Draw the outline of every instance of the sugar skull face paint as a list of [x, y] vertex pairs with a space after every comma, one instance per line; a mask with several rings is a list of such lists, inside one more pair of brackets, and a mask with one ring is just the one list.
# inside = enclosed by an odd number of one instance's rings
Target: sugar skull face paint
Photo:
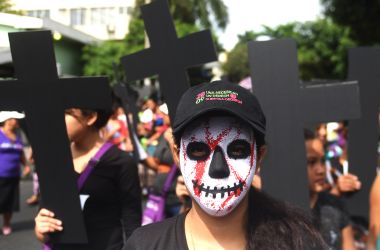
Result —
[[186, 185], [192, 196], [202, 209], [209, 214], [213, 216], [224, 216], [233, 210], [242, 201], [250, 187], [256, 168], [256, 145], [252, 129], [247, 125], [230, 116], [217, 116], [191, 123], [185, 130], [181, 138], [180, 155], [180, 168]]

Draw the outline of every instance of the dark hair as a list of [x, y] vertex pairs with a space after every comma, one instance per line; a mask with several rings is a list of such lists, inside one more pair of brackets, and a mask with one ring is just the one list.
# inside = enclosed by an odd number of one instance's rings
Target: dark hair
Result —
[[98, 130], [104, 127], [107, 123], [112, 113], [112, 110], [104, 110], [96, 109], [98, 110], [84, 109], [80, 109], [82, 113], [84, 116], [88, 116], [94, 113], [97, 113], [97, 118], [93, 126]]
[[118, 97], [114, 91], [112, 91], [112, 110], [113, 114], [116, 112], [119, 107], [123, 107], [122, 101], [121, 98]]
[[306, 141], [311, 140], [313, 140], [317, 138], [315, 133], [309, 129], [304, 128], [304, 137]]
[[245, 249], [292, 249], [296, 250], [315, 249], [315, 250], [328, 249], [321, 235], [312, 223], [311, 217], [303, 210], [272, 198], [264, 193], [252, 187], [249, 191], [248, 219], [245, 226], [246, 230], [247, 245]]

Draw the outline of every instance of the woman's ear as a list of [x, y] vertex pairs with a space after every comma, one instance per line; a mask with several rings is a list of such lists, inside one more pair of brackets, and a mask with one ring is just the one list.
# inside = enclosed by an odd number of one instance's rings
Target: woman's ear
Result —
[[264, 158], [265, 154], [266, 156], [267, 149], [266, 145], [261, 146], [258, 150], [257, 155], [258, 156], [257, 159], [256, 170], [255, 174], [260, 172], [262, 164], [262, 162]]
[[173, 158], [174, 162], [178, 167], [180, 166], [179, 163], [180, 165], [179, 156], [179, 150], [176, 144], [174, 142], [172, 149]]
[[96, 121], [98, 117], [98, 116], [97, 112], [91, 112], [91, 114], [85, 118], [88, 120], [86, 122], [87, 126], [91, 126], [94, 125], [94, 124]]
[[179, 167], [179, 150], [175, 142], [174, 141], [173, 137], [172, 130], [173, 129], [169, 128], [165, 131], [164, 136], [168, 143], [172, 154], [174, 163]]

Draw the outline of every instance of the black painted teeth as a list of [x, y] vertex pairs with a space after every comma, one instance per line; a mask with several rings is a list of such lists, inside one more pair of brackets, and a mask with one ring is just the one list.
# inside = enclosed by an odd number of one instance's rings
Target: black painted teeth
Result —
[[243, 191], [243, 188], [245, 184], [245, 182], [239, 181], [239, 183], [234, 183], [234, 186], [232, 187], [231, 188], [228, 184], [227, 187], [223, 187], [219, 189], [216, 188], [218, 187], [210, 188], [210, 186], [204, 187], [204, 183], [198, 184], [198, 180], [193, 180], [193, 187], [194, 189], [198, 188], [199, 192], [205, 192], [205, 197], [208, 197], [209, 194], [211, 194], [215, 200], [217, 194], [220, 194], [223, 199], [226, 192], [228, 197], [231, 193], [232, 192], [236, 195], [238, 192], [238, 190]]

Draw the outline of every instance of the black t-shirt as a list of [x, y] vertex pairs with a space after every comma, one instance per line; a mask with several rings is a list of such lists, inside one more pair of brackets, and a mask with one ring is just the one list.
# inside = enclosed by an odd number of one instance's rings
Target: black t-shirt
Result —
[[[310, 249], [317, 250], [321, 250], [326, 249], [326, 245], [317, 230], [313, 227], [311, 222], [307, 216], [297, 208], [278, 201], [260, 192], [251, 189], [249, 193], [249, 206], [253, 206], [248, 217], [252, 217], [250, 238], [249, 249], [277, 249], [306, 250]], [[182, 214], [157, 223], [150, 224], [135, 230], [123, 250], [188, 250], [184, 225], [186, 214]]]
[[186, 214], [180, 214], [180, 215], [167, 219], [161, 222], [150, 224], [137, 229], [134, 232], [127, 242], [127, 243], [123, 250], [149, 250], [153, 249], [172, 250], [188, 250], [185, 233], [184, 225]]
[[85, 250], [112, 250], [121, 249], [123, 245], [123, 238], [128, 239], [134, 230], [141, 226], [141, 192], [137, 169], [137, 167], [132, 158], [125, 152], [113, 146], [104, 154], [87, 179], [80, 191], [80, 195], [90, 195], [84, 204], [83, 214], [89, 242], [89, 245], [67, 245], [58, 247], [72, 250], [76, 249]]
[[350, 222], [348, 213], [342, 201], [337, 197], [330, 194], [326, 192], [323, 192], [318, 195], [318, 198], [315, 206], [312, 210], [315, 216], [315, 224], [319, 229], [324, 239], [328, 245], [330, 249], [341, 249], [342, 239], [342, 234], [341, 236], [342, 229], [349, 225]]

